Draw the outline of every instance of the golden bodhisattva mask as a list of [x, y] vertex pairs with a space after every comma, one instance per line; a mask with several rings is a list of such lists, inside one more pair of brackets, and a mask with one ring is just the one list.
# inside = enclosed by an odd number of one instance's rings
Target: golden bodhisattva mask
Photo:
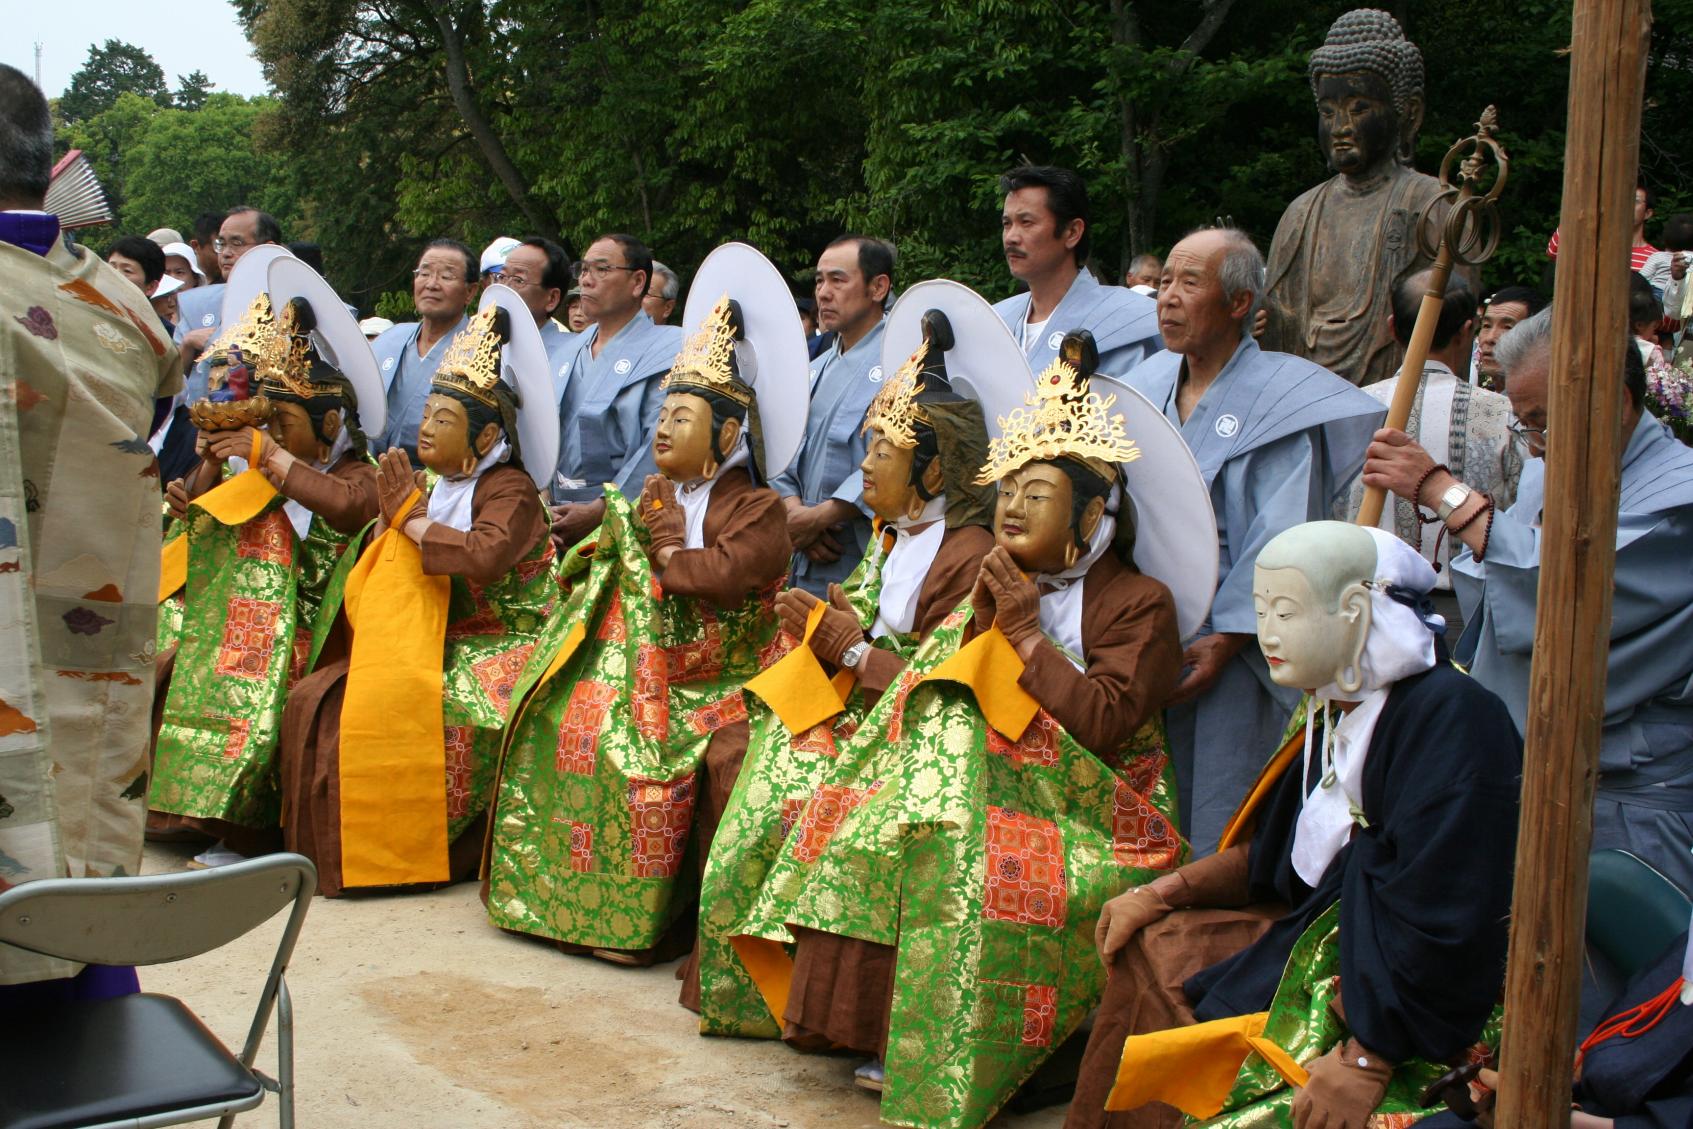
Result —
[[1004, 547], [1024, 572], [1056, 574], [1077, 561], [1081, 547], [1093, 534], [1105, 509], [1104, 499], [1095, 497], [1084, 508], [1079, 522], [1074, 520], [1074, 484], [1065, 470], [1052, 462], [1029, 462], [999, 480], [994, 529], [997, 544]]
[[[680, 390], [668, 393], [661, 408], [654, 434], [654, 460], [658, 470], [674, 483], [685, 483], [712, 477], [720, 465], [713, 448], [713, 415], [711, 403], [703, 396]], [[733, 418], [724, 420], [716, 435], [718, 452], [730, 452], [741, 434], [742, 422]]]
[[440, 393], [433, 393], [427, 398], [418, 436], [417, 446], [419, 459], [425, 467], [441, 475], [456, 477], [471, 474], [479, 460], [500, 438], [500, 424], [492, 421], [484, 425], [478, 435], [471, 437], [469, 416], [465, 405], [453, 397]]
[[330, 449], [341, 429], [341, 410], [331, 408], [323, 417], [323, 440], [315, 434], [309, 414], [304, 406], [273, 398], [266, 429], [271, 439], [295, 458], [314, 464], [323, 462], [328, 458]]
[[[878, 430], [871, 429], [868, 434], [868, 451], [860, 466], [863, 478], [863, 500], [881, 521], [890, 523], [902, 518], [912, 519], [921, 515], [926, 501], [911, 478], [917, 448], [900, 446]], [[929, 460], [922, 477], [922, 485], [932, 498], [943, 491], [942, 472], [939, 458]]]

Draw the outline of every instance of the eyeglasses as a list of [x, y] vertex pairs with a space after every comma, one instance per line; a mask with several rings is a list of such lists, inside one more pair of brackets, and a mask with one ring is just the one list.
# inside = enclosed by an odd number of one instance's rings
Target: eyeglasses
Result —
[[249, 241], [238, 236], [227, 239], [220, 236], [214, 239], [213, 246], [215, 252], [220, 253], [226, 250], [238, 250], [252, 245]]
[[498, 276], [496, 280], [509, 287], [516, 288], [536, 283], [540, 280], [531, 279], [519, 272], [515, 272], [508, 269], [502, 275]]
[[602, 260], [592, 262], [578, 261], [572, 264], [571, 270], [574, 277], [579, 280], [586, 274], [591, 274], [596, 280], [603, 280], [614, 271], [634, 272], [637, 268], [615, 264]]
[[412, 273], [414, 278], [423, 281], [437, 281], [444, 285], [452, 285], [463, 281], [462, 275], [448, 271], [438, 271], [432, 268], [417, 268]]
[[1520, 421], [1513, 419], [1506, 424], [1508, 429], [1516, 440], [1525, 444], [1532, 444], [1545, 445], [1548, 429], [1544, 427], [1538, 428], [1530, 428], [1523, 425]]

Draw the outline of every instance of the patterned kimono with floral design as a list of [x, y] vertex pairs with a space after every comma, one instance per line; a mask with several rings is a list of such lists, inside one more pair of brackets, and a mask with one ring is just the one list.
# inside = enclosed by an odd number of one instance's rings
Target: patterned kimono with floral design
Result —
[[[753, 939], [786, 944], [795, 926], [898, 947], [881, 1117], [891, 1124], [951, 1129], [984, 1125], [1096, 1004], [1104, 979], [1091, 934], [1104, 900], [1181, 862], [1187, 848], [1174, 827], [1175, 787], [1158, 722], [1147, 721], [1108, 763], [1084, 748], [1043, 708], [1017, 742], [987, 725], [973, 690], [934, 672], [963, 646], [973, 612], [967, 603], [948, 616], [845, 741], [835, 741], [823, 779], [806, 793], [781, 797], [784, 838], [744, 917], [732, 930], [737, 946]], [[730, 1018], [740, 1034], [776, 1034], [776, 1018], [749, 1021], [744, 1009]], [[740, 788], [768, 787], [768, 781], [747, 773]], [[736, 798], [771, 804], [776, 796]]]
[[283, 507], [287, 499], [279, 494], [259, 515], [235, 527], [226, 526], [192, 505], [186, 523], [190, 544], [187, 589], [173, 616], [161, 615], [161, 644], [170, 625], [179, 641], [158, 735], [148, 804], [153, 810], [259, 828], [276, 827], [281, 813], [275, 754], [286, 692], [309, 668], [313, 629], [329, 578], [352, 539], [314, 515], [303, 540], [297, 535]]
[[636, 951], [651, 949], [693, 901], [693, 827], [702, 762], [715, 733], [747, 718], [740, 687], [784, 652], [772, 604], [779, 580], [729, 609], [659, 590], [647, 553], [648, 536], [621, 494], [607, 490], [607, 511], [596, 542], [586, 542], [564, 560], [560, 575], [570, 594], [545, 627], [518, 685], [516, 699], [524, 703], [514, 718], [499, 775], [487, 872], [489, 917], [503, 928], [578, 945]]
[[[145, 804], [160, 541], [158, 470], [147, 439], [156, 400], [180, 388], [176, 352], [144, 297], [96, 255], [55, 240], [45, 255], [0, 241], [0, 697], [0, 889], [39, 877], [131, 875], [139, 869]], [[0, 947], [0, 985], [68, 976], [77, 966]]]

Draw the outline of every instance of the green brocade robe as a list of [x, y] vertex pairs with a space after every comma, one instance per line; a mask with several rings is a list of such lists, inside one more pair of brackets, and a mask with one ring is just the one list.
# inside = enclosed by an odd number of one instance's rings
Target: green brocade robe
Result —
[[584, 946], [637, 950], [653, 947], [693, 899], [692, 828], [700, 763], [714, 732], [746, 718], [741, 685], [784, 653], [769, 587], [730, 610], [659, 591], [647, 553], [648, 538], [622, 494], [608, 489], [606, 514], [595, 542], [586, 542], [564, 560], [559, 574], [569, 594], [545, 626], [518, 684], [516, 713], [497, 781], [488, 869], [490, 918], [498, 927]]
[[[763, 762], [745, 765], [717, 839], [714, 896], [730, 886], [751, 910], [726, 931], [708, 905], [712, 933], [790, 943], [792, 925], [898, 947], [881, 1116], [890, 1124], [946, 1129], [982, 1126], [1098, 1003], [1105, 979], [1092, 936], [1103, 901], [1182, 862], [1187, 848], [1174, 830], [1175, 786], [1159, 723], [1147, 722], [1110, 766], [1081, 746], [1042, 708], [1015, 743], [989, 727], [968, 686], [927, 676], [961, 648], [972, 612], [966, 602], [944, 620], [847, 739], [818, 752], [827, 765], [809, 793], [790, 793]], [[780, 1019], [751, 1006], [740, 974], [701, 984], [706, 1030], [745, 1035], [775, 1036]], [[765, 706], [754, 703], [754, 733], [770, 725]], [[761, 756], [773, 747], [769, 741], [751, 746]]]
[[226, 526], [192, 504], [184, 525], [190, 543], [185, 591], [161, 605], [158, 636], [160, 649], [174, 643], [178, 648], [157, 740], [148, 804], [153, 810], [262, 828], [277, 826], [281, 814], [276, 749], [287, 689], [309, 669], [313, 630], [328, 581], [352, 540], [315, 515], [303, 540], [297, 536], [283, 508], [287, 499], [280, 494], [255, 517], [237, 526]]

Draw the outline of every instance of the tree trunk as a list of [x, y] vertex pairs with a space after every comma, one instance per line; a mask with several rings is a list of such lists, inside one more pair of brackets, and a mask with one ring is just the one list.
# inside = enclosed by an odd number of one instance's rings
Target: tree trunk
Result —
[[[531, 197], [525, 180], [510, 158], [497, 134], [478, 103], [472, 87], [461, 35], [445, 0], [423, 0], [441, 32], [449, 91], [454, 104], [484, 159], [533, 229], [563, 241], [554, 219], [546, 214]], [[574, 258], [574, 252], [566, 245], [566, 256]]]

